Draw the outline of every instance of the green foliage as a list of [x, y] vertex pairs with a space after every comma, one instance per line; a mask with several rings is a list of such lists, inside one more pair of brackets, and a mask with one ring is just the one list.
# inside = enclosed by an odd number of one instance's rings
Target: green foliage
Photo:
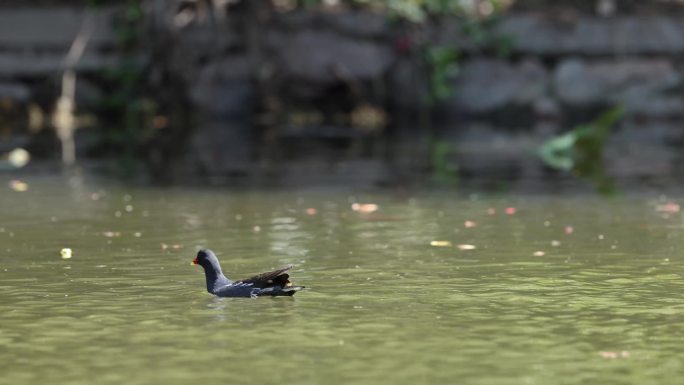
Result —
[[453, 94], [453, 88], [450, 79], [457, 75], [459, 68], [458, 62], [459, 58], [458, 52], [455, 48], [439, 46], [427, 48], [425, 58], [428, 68], [430, 92], [428, 104], [430, 104], [447, 99]]
[[430, 150], [431, 166], [433, 173], [433, 178], [438, 182], [442, 184], [455, 184], [458, 178], [458, 168], [449, 162], [449, 157], [453, 152], [452, 146], [449, 142], [442, 140], [436, 140], [431, 143]]
[[[354, 6], [369, 7], [381, 10], [387, 13], [392, 17], [396, 17], [417, 23], [421, 23], [431, 16], [449, 15], [454, 16], [463, 16], [473, 12], [473, 6], [463, 2], [454, 0], [346, 0], [341, 2]], [[506, 6], [507, 0], [483, 0], [481, 1], [489, 4], [494, 13], [498, 12]], [[323, 0], [298, 0], [297, 5], [305, 7], [317, 6], [322, 4]]]
[[109, 91], [99, 102], [102, 115], [108, 117], [105, 127], [101, 130], [101, 144], [103, 149], [114, 151], [117, 157], [117, 171], [125, 176], [131, 176], [137, 168], [137, 162], [136, 150], [143, 140], [149, 136], [150, 130], [149, 123], [157, 112], [157, 104], [146, 94], [143, 67], [138, 57], [139, 48], [142, 43], [140, 36], [140, 29], [144, 18], [144, 14], [139, 1], [129, 0], [123, 12], [115, 19], [114, 28], [117, 46], [124, 54], [118, 67], [107, 70], [102, 74], [108, 85]]
[[501, 58], [508, 58], [512, 50], [514, 42], [510, 36], [502, 35], [494, 32], [493, 23], [496, 22], [496, 18], [489, 18], [485, 20], [479, 20], [466, 18], [462, 20], [463, 25], [462, 29], [465, 35], [478, 47], [483, 50], [492, 51]]
[[592, 181], [600, 192], [608, 193], [612, 191], [612, 183], [605, 173], [603, 162], [603, 149], [612, 129], [624, 115], [624, 109], [620, 107], [615, 107], [600, 115], [597, 119], [587, 124], [580, 125], [568, 132], [549, 140], [539, 148], [538, 154], [543, 162], [550, 167], [558, 170], [569, 171], [578, 176]]

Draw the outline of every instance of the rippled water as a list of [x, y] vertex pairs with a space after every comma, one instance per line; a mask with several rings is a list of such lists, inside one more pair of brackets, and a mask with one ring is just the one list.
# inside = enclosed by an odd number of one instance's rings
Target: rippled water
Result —
[[[28, 181], [29, 191], [15, 192], [0, 184], [0, 384], [177, 384], [200, 383], [324, 384], [331, 383], [378, 384], [544, 384], [673, 383], [684, 368], [681, 359], [684, 324], [682, 264], [682, 214], [657, 212], [659, 202], [643, 197], [612, 199], [555, 197], [476, 197], [445, 193], [405, 195], [326, 192], [241, 192], [218, 190], [132, 188], [41, 178]], [[238, 278], [293, 262], [293, 282], [311, 287], [293, 298], [217, 299], [205, 292], [202, 270], [189, 264], [199, 246], [209, 246], [217, 252], [229, 277]], [[351, 202], [378, 203], [379, 210], [369, 215], [350, 210]], [[61, 260], [60, 248], [73, 248], [73, 259]]]

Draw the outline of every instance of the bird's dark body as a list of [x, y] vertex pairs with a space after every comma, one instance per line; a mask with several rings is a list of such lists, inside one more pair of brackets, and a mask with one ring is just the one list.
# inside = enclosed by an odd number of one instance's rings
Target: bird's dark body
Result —
[[291, 266], [265, 273], [246, 279], [236, 281], [232, 281], [223, 275], [218, 259], [211, 250], [205, 249], [199, 251], [193, 263], [198, 264], [204, 268], [206, 281], [207, 291], [210, 293], [220, 297], [249, 297], [272, 296], [292, 296], [298, 291], [304, 288], [303, 286], [291, 286], [289, 279], [289, 275], [285, 272], [291, 269]]

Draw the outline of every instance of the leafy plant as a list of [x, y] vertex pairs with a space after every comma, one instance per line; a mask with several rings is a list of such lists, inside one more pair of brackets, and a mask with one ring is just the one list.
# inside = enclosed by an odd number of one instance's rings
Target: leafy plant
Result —
[[463, 19], [462, 31], [476, 46], [484, 50], [491, 51], [501, 58], [509, 58], [514, 44], [512, 37], [495, 32], [493, 26], [497, 19], [496, 16], [483, 20], [479, 20], [471, 18], [467, 18]]
[[128, 0], [121, 14], [115, 20], [114, 27], [117, 48], [124, 54], [118, 66], [104, 71], [103, 76], [107, 83], [108, 93], [99, 101], [99, 106], [103, 115], [108, 117], [107, 126], [102, 128], [101, 144], [105, 150], [113, 150], [117, 155], [117, 161], [118, 171], [125, 176], [131, 176], [135, 172], [138, 161], [136, 154], [136, 150], [141, 143], [150, 134], [150, 122], [157, 111], [157, 104], [146, 93], [144, 68], [137, 53], [142, 43], [140, 31], [144, 16], [140, 1]]
[[425, 56], [428, 67], [430, 92], [428, 104], [447, 99], [453, 94], [453, 87], [449, 79], [458, 74], [459, 68], [458, 62], [459, 58], [458, 51], [453, 47], [435, 46], [427, 49]]
[[[509, 5], [509, 0], [481, 0], [480, 3], [467, 2], [452, 0], [343, 0], [339, 3], [355, 6], [368, 7], [385, 12], [390, 16], [410, 21], [416, 23], [421, 23], [432, 16], [464, 16], [471, 15], [478, 12], [479, 4], [486, 4], [492, 13], [500, 12]], [[327, 3], [323, 0], [298, 0], [297, 5], [305, 7], [318, 6]]]
[[449, 162], [449, 155], [451, 155], [453, 151], [451, 144], [449, 142], [442, 140], [436, 140], [431, 143], [431, 165], [433, 173], [433, 178], [438, 182], [444, 184], [452, 184], [456, 182], [458, 177], [458, 168]]
[[579, 177], [592, 181], [600, 192], [609, 193], [613, 190], [612, 182], [605, 172], [603, 161], [603, 149], [612, 129], [624, 115], [624, 108], [617, 106], [605, 112], [592, 122], [578, 126], [566, 133], [551, 139], [544, 143], [538, 150], [538, 155], [545, 164], [554, 169], [571, 172]]

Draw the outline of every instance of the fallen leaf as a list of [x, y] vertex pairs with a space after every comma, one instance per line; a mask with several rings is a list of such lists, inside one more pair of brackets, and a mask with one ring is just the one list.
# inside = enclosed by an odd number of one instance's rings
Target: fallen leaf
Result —
[[613, 351], [603, 351], [599, 352], [599, 355], [603, 358], [608, 359], [627, 358], [630, 356], [630, 352], [624, 350], [619, 352]]
[[618, 353], [609, 351], [602, 351], [598, 353], [602, 358], [609, 359], [614, 359], [618, 358]]
[[476, 249], [476, 246], [469, 244], [461, 244], [457, 245], [457, 248], [461, 250], [472, 250]]
[[430, 242], [430, 245], [436, 247], [451, 247], [452, 245], [453, 244], [449, 241], [440, 241], [436, 240]]
[[29, 163], [30, 159], [30, 153], [22, 148], [16, 148], [7, 154], [8, 161], [13, 167], [17, 168], [21, 168], [25, 166]]
[[18, 180], [11, 180], [9, 183], [9, 187], [14, 191], [19, 192], [23, 192], [27, 191], [29, 187], [28, 184], [22, 181]]
[[355, 211], [363, 214], [372, 213], [378, 210], [379, 206], [376, 204], [368, 203], [362, 204], [358, 203], [354, 203], [351, 207], [353, 211]]
[[660, 212], [673, 214], [676, 213], [680, 212], [680, 205], [674, 202], [670, 201], [665, 204], [656, 206], [656, 211]]
[[60, 252], [61, 258], [64, 259], [68, 259], [72, 258], [72, 250], [69, 248], [62, 248]]

